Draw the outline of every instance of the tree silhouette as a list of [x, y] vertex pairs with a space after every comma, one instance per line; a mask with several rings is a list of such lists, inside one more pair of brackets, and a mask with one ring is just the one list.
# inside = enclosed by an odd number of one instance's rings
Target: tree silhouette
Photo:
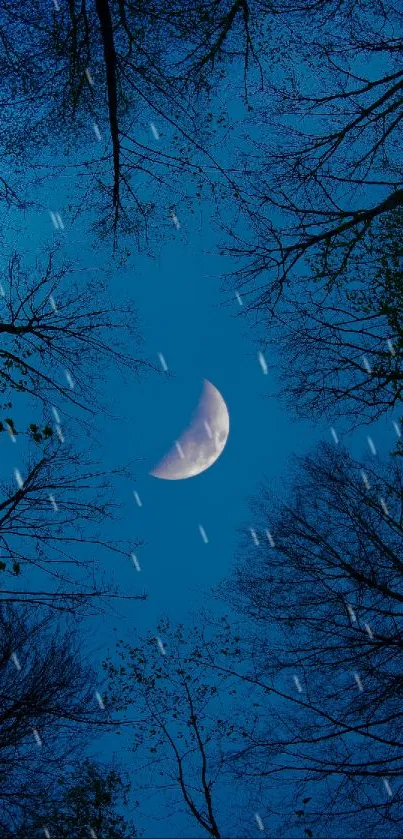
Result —
[[145, 599], [145, 594], [129, 594], [121, 592], [106, 574], [103, 560], [109, 555], [129, 561], [130, 553], [134, 546], [121, 539], [109, 539], [103, 535], [105, 524], [117, 516], [118, 506], [112, 499], [113, 489], [112, 478], [126, 474], [121, 470], [108, 471], [99, 469], [96, 464], [81, 451], [74, 452], [66, 445], [52, 440], [45, 445], [42, 453], [31, 453], [25, 466], [13, 481], [3, 481], [1, 486], [2, 496], [0, 503], [0, 539], [2, 584], [0, 588], [0, 596], [3, 601], [45, 606], [53, 610], [80, 613], [93, 613], [104, 606], [114, 598]]
[[[241, 808], [234, 799], [229, 809], [227, 803], [233, 777], [231, 766], [232, 753], [244, 742], [246, 724], [241, 699], [246, 700], [242, 684], [223, 673], [220, 678], [202, 659], [207, 647], [202, 624], [192, 626], [188, 633], [182, 625], [172, 626], [168, 619], [163, 619], [157, 629], [161, 636], [142, 638], [137, 646], [122, 642], [118, 642], [117, 655], [106, 660], [104, 666], [110, 680], [106, 696], [110, 705], [123, 713], [134, 707], [136, 723], [129, 741], [129, 745], [142, 769], [141, 790], [147, 793], [147, 800], [154, 795], [166, 802], [170, 813], [184, 813], [190, 820], [188, 830], [197, 830], [213, 837], [239, 835], [240, 825], [251, 820], [250, 814], [242, 815], [248, 796], [243, 791]], [[215, 629], [212, 642], [216, 663], [220, 658], [226, 663], [228, 634], [226, 625]], [[249, 713], [249, 724], [256, 722], [257, 710]], [[160, 818], [167, 819], [165, 812]]]
[[40, 795], [47, 795], [62, 764], [67, 768], [82, 752], [83, 746], [88, 741], [91, 728], [101, 726], [105, 719], [94, 697], [95, 673], [80, 657], [78, 640], [71, 627], [62, 627], [50, 617], [38, 612], [33, 618], [32, 611], [0, 603], [0, 661], [1, 683], [0, 738], [0, 755], [1, 777], [0, 787], [1, 811], [0, 820], [2, 836], [12, 835], [12, 831], [25, 817], [36, 814]]
[[36, 814], [25, 820], [21, 827], [12, 833], [10, 837], [32, 839], [44, 834], [44, 825], [52, 839], [80, 839], [85, 836], [109, 839], [134, 839], [139, 835], [132, 821], [128, 822], [119, 812], [119, 808], [127, 805], [131, 783], [124, 779], [123, 774], [119, 768], [109, 764], [105, 766], [87, 757], [83, 762], [73, 766], [68, 775], [63, 775], [54, 780], [54, 785], [51, 791], [51, 801], [47, 803], [46, 798], [38, 804]]
[[0, 390], [6, 400], [7, 411], [11, 406], [9, 401], [17, 392], [27, 394], [49, 411], [50, 405], [77, 406], [89, 415], [100, 409], [101, 403], [94, 381], [110, 362], [122, 372], [126, 369], [137, 373], [152, 366], [140, 357], [133, 357], [128, 347], [139, 343], [139, 336], [136, 329], [137, 315], [130, 300], [118, 305], [110, 300], [106, 285], [99, 277], [91, 282], [84, 282], [74, 275], [74, 267], [59, 258], [56, 247], [36, 259], [34, 270], [29, 264], [24, 266], [20, 255], [14, 252], [10, 258], [6, 274], [2, 279], [1, 313]]
[[[315, 454], [300, 461], [287, 502], [279, 499], [263, 487], [254, 509], [257, 534], [270, 522], [272, 543], [264, 539], [257, 545], [242, 548], [242, 561], [226, 594], [243, 616], [243, 624], [250, 619], [256, 630], [250, 632], [253, 661], [248, 678], [267, 695], [279, 698], [271, 709], [274, 719], [258, 742], [251, 740], [239, 754], [242, 772], [257, 783], [270, 777], [277, 784], [291, 779], [295, 804], [299, 810], [302, 796], [310, 800], [308, 829], [323, 836], [356, 835], [357, 826], [369, 836], [396, 836], [401, 828], [401, 727], [400, 628], [402, 593], [402, 474], [400, 460], [373, 468], [356, 462], [340, 448], [321, 445]], [[331, 798], [331, 808], [324, 805]]]
[[[381, 219], [356, 247], [355, 257], [347, 262], [342, 272], [337, 268], [337, 280], [331, 272], [330, 255], [325, 268], [318, 263], [313, 285], [304, 281], [294, 299], [289, 293], [285, 294], [271, 328], [269, 344], [277, 348], [281, 370], [282, 393], [292, 410], [303, 416], [325, 415], [331, 420], [338, 416], [349, 419], [352, 425], [370, 421], [399, 410], [401, 404], [402, 358], [402, 263], [401, 228], [403, 212], [399, 209]], [[336, 241], [334, 250], [337, 261], [338, 249]]]
[[130, 789], [117, 764], [100, 764], [83, 756], [95, 734], [109, 729], [111, 725], [109, 708], [101, 708], [96, 699], [97, 675], [82, 655], [82, 640], [70, 623], [56, 621], [54, 615], [38, 611], [33, 615], [32, 610], [0, 603], [0, 679], [1, 689], [0, 732], [0, 828], [3, 839], [36, 839], [47, 830], [52, 839], [85, 835], [92, 829], [97, 838], [123, 839], [137, 835], [134, 826], [126, 822], [119, 812], [121, 798], [124, 802]]
[[[52, 131], [79, 155], [69, 165], [85, 183], [81, 206], [92, 200], [94, 188], [99, 197], [97, 230], [102, 233], [112, 233], [116, 241], [118, 227], [139, 237], [143, 229], [147, 238], [149, 221], [161, 201], [161, 187], [167, 186], [175, 198], [165, 200], [165, 217], [170, 204], [186, 199], [222, 169], [208, 146], [212, 136], [207, 124], [213, 116], [207, 107], [214, 78], [220, 80], [225, 66], [239, 58], [243, 64], [243, 81], [246, 92], [248, 75], [254, 66], [261, 72], [256, 45], [265, 37], [261, 20], [267, 4], [249, 3], [245, 0], [223, 0], [217, 4], [202, 0], [194, 5], [179, 0], [166, 11], [157, 3], [133, 3], [129, 0], [82, 0], [44, 9], [38, 0], [22, 10], [13, 0], [5, 5], [0, 25], [3, 43], [2, 74], [5, 81], [5, 101], [13, 101], [13, 140], [4, 132], [3, 143], [7, 157], [21, 167], [21, 160], [36, 151], [47, 132]], [[138, 125], [150, 122], [150, 115], [163, 124], [171, 146], [160, 150], [155, 141], [139, 138]], [[42, 160], [35, 163], [37, 178], [63, 167], [63, 162]], [[108, 143], [100, 154], [89, 149], [86, 137], [94, 136], [93, 125], [99, 138], [105, 133]], [[210, 172], [203, 173], [203, 160]]]
[[354, 258], [361, 241], [379, 218], [403, 205], [403, 182], [400, 158], [403, 77], [399, 61], [402, 40], [395, 34], [401, 25], [401, 9], [394, 3], [343, 3], [331, 2], [277, 4], [272, 24], [272, 33], [283, 47], [287, 59], [279, 77], [272, 80], [268, 108], [266, 99], [259, 111], [260, 125], [270, 127], [269, 141], [261, 133], [253, 142], [253, 164], [248, 164], [249, 150], [240, 153], [239, 170], [243, 169], [242, 184], [256, 210], [246, 230], [229, 230], [234, 242], [224, 249], [244, 263], [235, 274], [239, 289], [251, 294], [249, 306], [265, 315], [275, 309], [282, 294], [295, 279], [309, 275], [311, 262], [320, 252], [324, 267], [332, 279], [337, 275], [334, 256], [336, 249], [340, 271]]

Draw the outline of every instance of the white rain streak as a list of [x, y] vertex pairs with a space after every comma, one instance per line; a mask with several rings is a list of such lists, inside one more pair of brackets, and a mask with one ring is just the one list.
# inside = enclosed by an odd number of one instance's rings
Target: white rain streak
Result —
[[49, 831], [45, 826], [44, 830], [44, 834], [46, 838], [47, 839], [51, 839], [51, 836]]
[[367, 439], [368, 445], [372, 454], [375, 455], [377, 454], [375, 446], [373, 441], [371, 437], [368, 436]]
[[364, 625], [367, 633], [372, 641], [373, 637], [374, 638], [371, 628], [368, 623], [365, 623]]
[[17, 670], [19, 671], [21, 670], [21, 666], [18, 658], [16, 654], [17, 653], [13, 653], [11, 657], [12, 660]]
[[53, 0], [54, 7], [56, 11], [60, 11], [60, 7], [57, 1], [58, 0]]
[[259, 829], [262, 831], [264, 830], [264, 825], [262, 820], [259, 814], [257, 813], [255, 813], [255, 819]]
[[361, 692], [363, 691], [363, 687], [362, 682], [358, 673], [354, 673], [354, 677], [358, 687], [359, 691]]
[[64, 224], [61, 217], [60, 213], [56, 212], [49, 211], [50, 216], [53, 224], [56, 230], [64, 230]]
[[267, 375], [268, 371], [268, 366], [264, 356], [262, 352], [260, 350], [258, 354], [258, 359], [262, 369], [264, 375]]
[[383, 782], [386, 790], [389, 796], [392, 797], [393, 793], [388, 780], [387, 779], [383, 779]]
[[53, 508], [54, 511], [58, 511], [58, 506], [53, 495], [49, 495], [49, 499]]
[[75, 389], [74, 388], [74, 383], [71, 375], [69, 371], [67, 370], [65, 370], [65, 376], [71, 390]]
[[368, 491], [370, 488], [370, 484], [366, 473], [362, 469], [361, 474], [361, 476], [363, 480], [365, 486]]
[[302, 688], [298, 677], [296, 676], [294, 676], [293, 679], [299, 693], [302, 693]]
[[151, 122], [150, 124], [150, 128], [155, 139], [158, 140], [160, 139], [160, 136], [158, 131], [154, 123]]
[[207, 544], [208, 542], [208, 538], [206, 534], [205, 530], [203, 526], [199, 524], [199, 531], [204, 542], [205, 543]]
[[368, 361], [367, 357], [364, 355], [363, 357], [362, 355], [363, 361], [364, 366], [366, 370], [370, 375], [372, 372], [372, 370]]
[[101, 136], [100, 130], [97, 124], [97, 123], [94, 122], [93, 125], [94, 132], [96, 137], [98, 141], [101, 141], [102, 137]]
[[167, 365], [164, 357], [162, 353], [158, 353], [158, 356], [163, 370], [166, 371], [168, 370], [168, 366]]
[[209, 424], [205, 419], [204, 421], [204, 426], [208, 435], [209, 439], [213, 439], [213, 435]]
[[88, 68], [86, 68], [85, 71], [86, 76], [89, 83], [92, 87], [94, 84], [94, 82], [91, 74]]
[[275, 543], [273, 538], [272, 535], [269, 530], [266, 529], [265, 532], [270, 545], [273, 549], [275, 547]]
[[250, 527], [250, 532], [254, 543], [255, 545], [259, 545], [260, 544], [255, 529], [251, 528]]
[[134, 566], [136, 569], [136, 571], [140, 572], [141, 568], [138, 560], [135, 554], [133, 553], [132, 552], [131, 556]]
[[158, 646], [158, 647], [162, 655], [166, 655], [166, 651], [164, 645], [159, 637], [156, 638]]
[[6, 424], [7, 430], [13, 443], [16, 443], [16, 438], [13, 432], [11, 425], [6, 421]]
[[90, 833], [91, 839], [97, 839], [97, 836], [94, 829], [92, 828], [90, 828]]
[[393, 425], [396, 433], [399, 438], [402, 436], [400, 428], [397, 422], [395, 421], [393, 421]]
[[243, 302], [241, 297], [239, 293], [237, 291], [235, 292], [236, 296], [238, 302], [241, 307], [243, 306]]
[[389, 517], [389, 514], [387, 506], [385, 501], [382, 497], [379, 499], [383, 511], [385, 514], [385, 515]]
[[52, 407], [52, 412], [55, 419], [56, 423], [60, 424], [61, 422], [59, 414], [56, 408], [54, 407]]
[[351, 605], [349, 604], [347, 604], [347, 608], [350, 618], [353, 623], [357, 621], [357, 619], [354, 611]]
[[62, 432], [61, 427], [58, 423], [56, 426], [56, 432], [58, 436], [61, 443], [65, 442], [64, 441], [64, 437]]
[[37, 744], [38, 746], [42, 746], [42, 741], [38, 732], [37, 729], [33, 729], [33, 733]]
[[57, 307], [53, 296], [51, 294], [49, 297], [49, 301], [52, 308], [55, 312], [57, 311]]
[[334, 428], [332, 427], [331, 426], [330, 430], [334, 440], [335, 444], [337, 444], [339, 443], [339, 439], [337, 434]]
[[177, 230], [181, 229], [180, 228], [180, 223], [178, 218], [175, 212], [173, 211], [171, 211], [171, 217], [174, 224]]
[[138, 504], [139, 507], [142, 507], [142, 503], [138, 493], [136, 492], [138, 491], [133, 491], [133, 494], [137, 504]]
[[14, 475], [17, 483], [20, 489], [22, 489], [24, 485], [22, 477], [20, 471], [17, 469], [14, 470]]
[[104, 710], [105, 708], [105, 706], [99, 691], [95, 691], [95, 696], [101, 709]]
[[5, 291], [3, 286], [0, 282], [0, 295], [1, 297], [5, 297]]
[[389, 350], [393, 357], [395, 354], [395, 350], [392, 342], [389, 338], [387, 342]]
[[181, 459], [185, 459], [185, 455], [182, 448], [181, 444], [177, 441], [175, 441], [175, 445], [177, 449], [179, 455]]

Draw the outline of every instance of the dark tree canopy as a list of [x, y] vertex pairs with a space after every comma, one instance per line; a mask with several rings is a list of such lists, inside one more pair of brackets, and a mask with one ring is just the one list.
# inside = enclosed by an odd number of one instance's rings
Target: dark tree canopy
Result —
[[334, 246], [337, 242], [340, 271], [355, 257], [357, 247], [375, 220], [401, 206], [403, 202], [403, 178], [400, 158], [403, 78], [400, 64], [402, 12], [399, 3], [341, 3], [327, 2], [277, 4], [272, 31], [287, 51], [287, 60], [271, 78], [269, 102], [258, 108], [253, 123], [259, 123], [260, 131], [252, 140], [253, 157], [250, 165], [250, 148], [240, 154], [239, 169], [243, 170], [242, 189], [249, 194], [254, 211], [249, 218], [249, 230], [232, 231], [235, 240], [225, 248], [244, 263], [236, 274], [238, 289], [244, 288], [246, 299], [250, 292], [250, 306], [266, 314], [276, 306], [282, 294], [295, 279], [309, 273], [309, 265], [320, 254], [331, 278], [335, 275]]
[[[126, 369], [135, 373], [152, 367], [146, 360], [132, 355], [129, 348], [138, 344], [137, 315], [132, 301], [127, 300], [118, 305], [113, 301], [99, 270], [93, 281], [84, 281], [75, 268], [58, 254], [58, 248], [53, 247], [48, 253], [38, 254], [32, 266], [27, 259], [25, 266], [20, 254], [14, 251], [10, 257], [6, 269], [1, 272], [0, 323], [0, 393], [13, 402], [16, 393], [25, 393], [43, 406], [50, 415], [50, 405], [67, 408], [74, 406], [91, 415], [103, 405], [95, 382], [112, 364], [121, 374]], [[6, 407], [11, 408], [7, 400]]]
[[[116, 659], [106, 659], [104, 666], [108, 676], [107, 700], [112, 706], [138, 719], [125, 743], [142, 769], [139, 792], [146, 801], [164, 802], [162, 814], [153, 814], [163, 825], [171, 813], [178, 816], [187, 835], [207, 835], [219, 839], [227, 836], [244, 835], [245, 826], [253, 822], [253, 794], [240, 784], [234, 797], [232, 763], [234, 754], [244, 741], [247, 725], [244, 719], [244, 703], [248, 702], [247, 692], [242, 683], [224, 672], [218, 675], [211, 667], [211, 662], [226, 661], [227, 656], [234, 655], [237, 664], [240, 651], [238, 642], [229, 637], [229, 624], [225, 619], [216, 626], [209, 627], [204, 617], [187, 631], [183, 625], [173, 626], [168, 619], [163, 619], [157, 628], [158, 635], [141, 638], [137, 646], [121, 642], [118, 646]], [[249, 712], [249, 726], [258, 725], [258, 702]]]
[[[38, 1], [20, 4], [11, 0], [3, 5], [0, 23], [3, 51], [0, 68], [4, 82], [4, 105], [12, 107], [13, 139], [4, 127], [1, 138], [5, 157], [19, 168], [27, 153], [35, 152], [50, 131], [78, 155], [67, 170], [76, 175], [76, 184], [84, 178], [85, 205], [96, 192], [99, 217], [98, 231], [113, 234], [116, 242], [118, 228], [135, 235], [147, 237], [150, 217], [159, 211], [165, 220], [170, 206], [213, 184], [217, 175], [231, 186], [231, 182], [211, 147], [217, 142], [210, 128], [217, 134], [226, 114], [225, 102], [214, 116], [209, 105], [211, 91], [226, 77], [226, 68], [240, 65], [241, 96], [246, 96], [250, 77], [262, 75], [261, 63], [257, 55], [258, 44], [267, 42], [265, 22], [271, 4], [244, 0], [188, 3], [180, 0], [166, 9], [159, 3], [133, 2], [129, 0], [78, 0], [45, 7]], [[37, 178], [41, 179], [41, 164], [48, 172], [63, 164], [37, 160]], [[154, 118], [160, 129], [144, 138], [144, 129]], [[158, 148], [158, 131], [170, 138], [170, 147]], [[12, 185], [3, 185], [9, 204], [13, 200]], [[88, 149], [88, 138], [93, 137], [93, 150]], [[163, 208], [159, 208], [163, 186]]]
[[[113, 473], [98, 469], [97, 464], [80, 450], [75, 452], [66, 443], [48, 442], [41, 455], [36, 449], [30, 455], [22, 470], [18, 470], [12, 479], [2, 482], [2, 498], [0, 502], [0, 543], [1, 553], [0, 572], [2, 579], [0, 594], [2, 600], [47, 607], [54, 610], [81, 613], [93, 613], [114, 598], [145, 599], [145, 594], [123, 592], [111, 582], [111, 575], [106, 573], [105, 557], [112, 556], [129, 562], [130, 553], [135, 546], [122, 539], [114, 539], [105, 534], [105, 526], [110, 526], [117, 515], [119, 506], [114, 499]], [[115, 478], [122, 474], [120, 470], [115, 470]]]
[[94, 671], [80, 656], [78, 638], [71, 628], [61, 627], [53, 618], [2, 602], [0, 606], [0, 685], [1, 699], [0, 722], [0, 825], [1, 835], [8, 838], [36, 814], [41, 800], [52, 799], [52, 789], [61, 764], [67, 769], [82, 753], [84, 743], [88, 742], [91, 728], [101, 726], [105, 719], [94, 697], [96, 678]]
[[[256, 745], [244, 750], [247, 772], [257, 779], [273, 772], [278, 779], [290, 773], [295, 782], [295, 794], [310, 796], [310, 823], [314, 831], [331, 836], [357, 836], [357, 828], [368, 836], [397, 836], [401, 825], [401, 662], [402, 570], [401, 555], [403, 535], [403, 478], [400, 459], [376, 468], [356, 462], [341, 448], [324, 445], [297, 465], [289, 502], [278, 501], [271, 491], [263, 488], [254, 508], [256, 532], [260, 534], [269, 520], [274, 546], [262, 537], [259, 546], [250, 547], [250, 533], [231, 587], [225, 591], [238, 610], [256, 626], [254, 647], [257, 679], [273, 691], [284, 691], [291, 698], [279, 714], [277, 732], [268, 729], [266, 749]], [[327, 795], [333, 800], [331, 809], [325, 806]]]
[[279, 356], [281, 389], [289, 405], [296, 413], [308, 417], [325, 415], [331, 422], [335, 417], [347, 418], [352, 426], [372, 421], [385, 415], [390, 419], [394, 412], [398, 419], [402, 396], [402, 339], [403, 333], [402, 232], [403, 210], [399, 209], [385, 216], [372, 225], [356, 246], [354, 256], [341, 267], [339, 263], [346, 246], [345, 238], [333, 241], [332, 252], [327, 254], [326, 265], [319, 262], [314, 266], [313, 283], [303, 279], [295, 295], [285, 293], [270, 328], [270, 344]]
[[122, 771], [112, 764], [105, 766], [87, 757], [80, 763], [73, 765], [70, 772], [54, 778], [51, 797], [40, 802], [35, 813], [26, 819], [21, 827], [9, 836], [18, 839], [36, 839], [46, 829], [51, 839], [81, 839], [85, 836], [101, 839], [135, 839], [139, 835], [132, 820], [128, 820], [120, 814], [119, 809], [127, 805], [127, 796], [132, 784], [124, 779]]

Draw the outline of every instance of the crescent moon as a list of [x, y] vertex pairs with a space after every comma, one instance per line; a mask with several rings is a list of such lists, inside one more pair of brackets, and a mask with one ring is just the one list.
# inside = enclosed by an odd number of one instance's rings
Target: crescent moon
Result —
[[206, 470], [218, 459], [226, 444], [229, 432], [229, 415], [226, 404], [218, 389], [207, 380], [204, 380], [203, 391], [196, 410], [189, 426], [182, 434], [175, 444], [150, 473], [153, 477], [169, 480], [180, 480], [195, 476]]

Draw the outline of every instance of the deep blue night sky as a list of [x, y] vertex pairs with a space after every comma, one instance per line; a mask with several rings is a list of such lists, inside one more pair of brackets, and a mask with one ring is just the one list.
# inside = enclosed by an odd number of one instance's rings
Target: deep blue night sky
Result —
[[[111, 297], [133, 299], [139, 312], [139, 329], [143, 343], [139, 353], [151, 361], [157, 369], [125, 381], [110, 369], [98, 386], [110, 405], [114, 418], [98, 415], [94, 430], [99, 437], [103, 464], [109, 466], [132, 464], [135, 478], [130, 495], [126, 485], [118, 502], [126, 506], [120, 534], [146, 543], [137, 552], [142, 571], [137, 573], [129, 557], [127, 566], [113, 569], [123, 583], [148, 592], [148, 602], [132, 604], [128, 618], [138, 627], [151, 629], [163, 611], [180, 620], [199, 603], [202, 593], [228, 573], [237, 539], [236, 529], [248, 520], [248, 500], [264, 474], [269, 478], [284, 475], [290, 454], [307, 452], [318, 431], [294, 420], [276, 400], [266, 395], [276, 387], [272, 371], [276, 360], [267, 355], [268, 375], [264, 374], [235, 296], [223, 292], [221, 278], [230, 261], [216, 255], [217, 240], [207, 203], [202, 207], [203, 222], [176, 209], [182, 226], [179, 232], [172, 223], [172, 233], [155, 258], [133, 254], [124, 266], [111, 271], [109, 279]], [[205, 377], [221, 391], [230, 413], [230, 432], [226, 448], [216, 463], [201, 475], [182, 481], [162, 481], [149, 475], [149, 470], [185, 428], [198, 401]], [[82, 221], [70, 224], [60, 190], [56, 209], [53, 189], [51, 196], [43, 195], [43, 204], [60, 211], [66, 228], [62, 233], [54, 231], [49, 213], [27, 213], [9, 239], [31, 254], [55, 240], [62, 239], [62, 255], [74, 261], [79, 269], [102, 269], [111, 257], [106, 245], [93, 249], [90, 236], [84, 234]], [[163, 353], [170, 375], [162, 371], [158, 353]], [[199, 523], [204, 527], [209, 540], [205, 545], [199, 531]], [[137, 490], [143, 506], [137, 506], [132, 491]], [[9, 456], [16, 454], [7, 438]]]
[[[221, 276], [232, 265], [217, 253], [218, 238], [212, 218], [213, 208], [205, 201], [197, 218], [175, 206], [182, 229], [172, 228], [155, 257], [132, 255], [126, 263], [109, 272], [110, 295], [133, 298], [139, 313], [139, 328], [144, 344], [138, 352], [160, 367], [158, 354], [163, 353], [171, 376], [158, 371], [126, 381], [109, 369], [99, 386], [111, 405], [114, 418], [99, 415], [96, 421], [96, 454], [107, 468], [134, 462], [135, 481], [131, 488], [123, 484], [118, 502], [124, 504], [124, 516], [119, 528], [120, 535], [145, 543], [136, 552], [142, 571], [137, 572], [128, 556], [127, 560], [105, 570], [119, 582], [125, 592], [147, 592], [147, 601], [118, 604], [116, 617], [92, 620], [85, 625], [86, 647], [98, 664], [112, 650], [115, 637], [134, 639], [135, 633], [153, 632], [163, 613], [186, 623], [189, 613], [203, 604], [210, 588], [229, 573], [238, 539], [237, 529], [250, 521], [249, 500], [264, 476], [269, 480], [286, 479], [289, 457], [307, 453], [319, 438], [330, 439], [328, 424], [311, 426], [295, 420], [276, 399], [266, 397], [275, 387], [276, 358], [265, 355], [270, 372], [265, 376], [258, 360], [256, 346], [242, 317], [238, 300], [223, 292]], [[230, 432], [227, 446], [215, 465], [200, 475], [185, 481], [162, 481], [149, 476], [149, 470], [183, 430], [199, 398], [204, 377], [220, 390], [230, 413]], [[62, 181], [58, 191], [42, 192], [43, 213], [29, 212], [10, 220], [9, 242], [32, 254], [45, 244], [61, 238], [64, 255], [76, 261], [78, 268], [101, 270], [111, 257], [107, 247], [96, 242], [88, 232], [85, 221], [71, 222], [68, 210]], [[16, 466], [17, 449], [8, 438], [3, 440], [2, 474]], [[54, 232], [48, 209], [57, 210], [64, 216], [65, 232]], [[389, 430], [389, 440], [382, 430], [377, 437], [378, 448], [390, 449], [394, 443], [393, 432]], [[358, 455], [366, 451], [365, 429], [355, 436]], [[199, 523], [204, 527], [210, 542], [204, 544], [199, 531]], [[132, 490], [137, 491], [143, 506], [137, 506]], [[88, 225], [93, 212], [88, 208]]]

